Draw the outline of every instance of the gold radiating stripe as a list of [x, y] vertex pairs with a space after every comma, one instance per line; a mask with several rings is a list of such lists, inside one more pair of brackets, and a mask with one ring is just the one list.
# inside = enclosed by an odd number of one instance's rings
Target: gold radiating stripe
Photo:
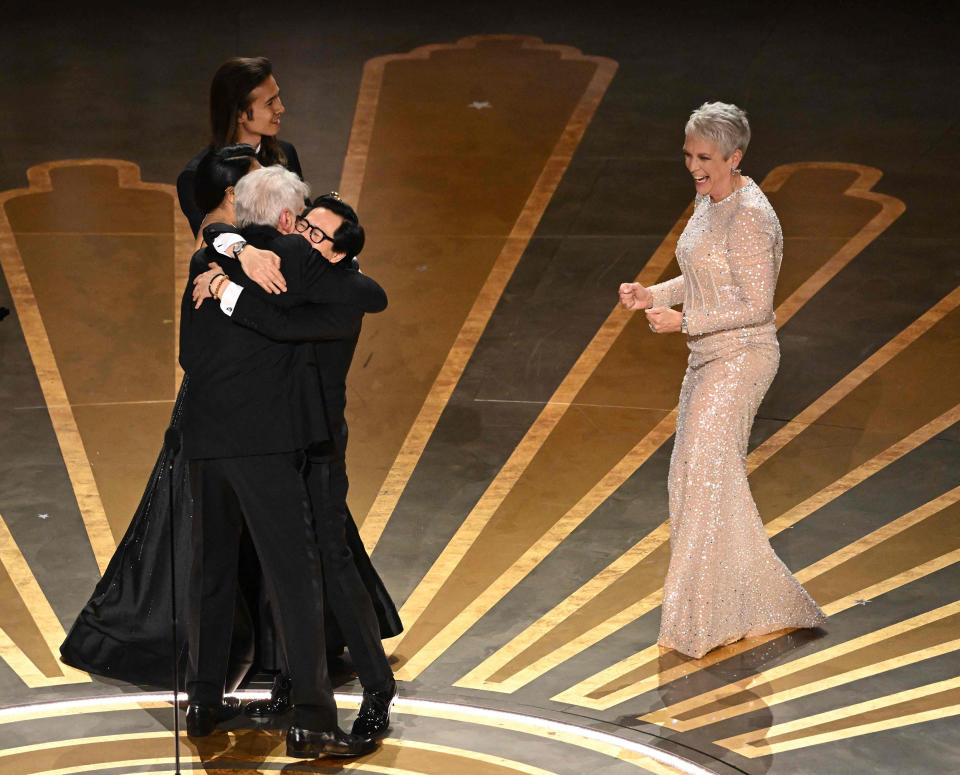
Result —
[[949, 410], [925, 424], [909, 435], [851, 471], [830, 485], [766, 524], [766, 533], [771, 537], [792, 526], [810, 514], [818, 510], [859, 484], [960, 421], [960, 403]]
[[[660, 605], [662, 598], [662, 588], [650, 594], [596, 626], [500, 682], [483, 681], [569, 617], [640, 562], [656, 545], [656, 541], [668, 539], [668, 525], [664, 523], [586, 585], [562, 602], [456, 684], [505, 692], [511, 692], [586, 649]], [[777, 637], [781, 632], [758, 639], [752, 639], [717, 650], [699, 660], [688, 662], [644, 680], [599, 701], [586, 696], [617, 678], [657, 659], [661, 649], [655, 645], [643, 650], [554, 697], [556, 701], [569, 702], [589, 707], [606, 708], [659, 685], [697, 671]], [[837, 483], [847, 480], [847, 489], [866, 478], [865, 472], [874, 473], [960, 420], [960, 404], [921, 429], [903, 442], [899, 442], [826, 489], [824, 496], [807, 499], [807, 513], [812, 513], [811, 502], [819, 503], [818, 508], [843, 493]], [[825, 610], [830, 616], [853, 605], [857, 599], [874, 597], [929, 574], [957, 561], [959, 552], [952, 552], [868, 588], [859, 590], [825, 606]], [[818, 575], [848, 559], [847, 551], [861, 553], [885, 528], [881, 529], [816, 564]], [[799, 507], [768, 524], [768, 534], [773, 535], [806, 515]], [[813, 577], [802, 571], [796, 575], [803, 583]], [[466, 681], [470, 676], [479, 676], [480, 680]]]
[[[634, 567], [669, 537], [669, 530], [666, 521], [589, 582], [459, 681], [457, 685], [473, 688], [511, 692], [622, 627], [660, 604], [660, 592], [653, 593], [562, 647], [502, 681], [491, 681], [491, 677], [517, 656]], [[797, 522], [960, 420], [960, 406], [957, 406], [922, 427], [767, 525], [768, 534], [772, 536]], [[811, 405], [819, 416], [844, 397], [857, 385], [874, 373], [956, 307], [960, 297], [960, 291], [954, 291], [895, 339]], [[628, 662], [633, 670], [637, 660], [645, 662], [656, 658], [658, 650], [654, 647], [637, 655]], [[558, 699], [571, 702], [580, 692], [558, 694]]]
[[960, 287], [958, 287], [890, 341], [857, 367], [749, 454], [747, 460], [748, 472], [752, 472], [779, 451], [795, 437], [821, 417], [866, 380], [909, 346], [960, 305]]
[[[475, 541], [559, 422], [578, 393], [630, 320], [630, 313], [618, 307], [613, 310], [569, 372], [508, 459], [430, 569], [401, 608], [400, 615], [409, 631]], [[650, 286], [658, 281], [673, 259], [677, 241], [692, 212], [692, 204], [687, 209], [638, 275], [637, 281]], [[419, 658], [416, 654], [396, 673], [403, 681], [413, 678], [437, 657], [443, 648]], [[515, 573], [512, 568], [500, 577], [512, 587], [509, 580]], [[387, 642], [395, 646], [402, 636]]]
[[[662, 590], [647, 596], [624, 612], [620, 612], [581, 636], [502, 681], [492, 681], [492, 677], [512, 660], [636, 566], [669, 538], [669, 522], [664, 522], [579, 590], [563, 601], [458, 681], [457, 685], [496, 691], [511, 692], [614, 632], [660, 604]], [[959, 288], [938, 303], [893, 340], [815, 401], [800, 415], [804, 420], [771, 444], [754, 464], [755, 468], [871, 376], [960, 304]], [[765, 525], [767, 533], [771, 537], [795, 524], [960, 420], [960, 405], [957, 405]], [[657, 654], [648, 649], [635, 656], [646, 662]], [[567, 691], [558, 696], [570, 701]]]
[[[888, 695], [790, 722], [717, 741], [717, 744], [748, 758], [755, 758], [825, 743], [944, 718], [960, 714], [960, 677], [947, 680]], [[872, 715], [884, 716], [877, 720], [869, 720]]]
[[[0, 194], [0, 266], [4, 272], [57, 439], [98, 568], [103, 573], [116, 547], [112, 531], [106, 517], [100, 495], [46, 331], [4, 207], [6, 202], [21, 196], [53, 191], [50, 171], [59, 167], [106, 166], [116, 168], [119, 187], [162, 191], [176, 200], [175, 188], [171, 185], [141, 182], [139, 167], [131, 162], [107, 159], [74, 159], [56, 161], [34, 166], [27, 170], [29, 188], [6, 191]], [[171, 207], [172, 228], [178, 251], [191, 243], [188, 228], [176, 208]], [[177, 261], [178, 281], [184, 284], [176, 290], [175, 299], [179, 299], [181, 288], [186, 285], [187, 266]], [[175, 388], [179, 378], [178, 367], [175, 363], [173, 376]], [[174, 318], [178, 324], [180, 305], [175, 303]], [[175, 347], [179, 327], [174, 325]]]
[[[699, 660], [681, 661], [673, 667], [654, 669], [662, 649], [655, 645], [641, 651], [551, 698], [557, 701], [567, 702], [597, 709], [606, 709], [661, 686], [709, 667], [779, 637], [782, 631], [765, 636], [747, 639], [709, 653]], [[800, 582], [807, 583], [930, 517], [937, 515], [960, 501], [960, 488], [956, 488], [854, 542], [796, 574]], [[858, 589], [825, 604], [824, 609], [828, 615], [834, 615], [857, 605], [860, 600], [871, 599], [937, 571], [960, 560], [959, 548], [864, 588]], [[632, 673], [641, 671], [648, 674], [631, 682], [628, 677]], [[610, 690], [609, 685], [616, 681], [624, 683], [622, 687]]]
[[[96, 561], [102, 575], [116, 546], [111, 529], [107, 521], [99, 493], [62, 380], [35, 298], [4, 209], [0, 206], [0, 260], [47, 407]], [[34, 192], [26, 189], [18, 189], [0, 194], [0, 205], [12, 197]], [[53, 190], [48, 181], [46, 190]]]
[[[960, 614], [960, 600], [816, 653], [729, 684], [717, 689], [642, 716], [639, 720], [668, 727], [677, 731], [686, 731], [836, 687], [957, 650], [960, 646], [960, 638], [943, 641], [887, 659], [848, 669], [842, 669], [841, 658], [884, 641], [891, 641], [901, 635]], [[778, 690], [775, 683], [814, 667], [830, 670], [832, 660], [838, 660], [835, 674]], [[752, 700], [729, 704], [729, 700], [740, 694], [760, 693]]]
[[891, 538], [937, 514], [960, 501], [960, 487], [956, 487], [906, 514], [886, 524], [817, 562], [797, 572], [796, 577], [803, 584], [813, 579]]
[[[372, 552], [384, 529], [506, 286], [536, 229], [538, 224], [617, 69], [617, 63], [609, 58], [584, 56], [579, 50], [568, 46], [545, 45], [536, 38], [525, 38], [524, 47], [557, 52], [564, 58], [596, 63], [596, 71], [562, 133], [532, 190], [455, 340], [375, 499], [360, 528], [366, 548]], [[478, 42], [504, 36], [474, 36], [460, 41], [454, 46], [446, 44], [421, 47], [408, 54], [383, 56], [368, 61], [365, 66], [340, 189], [348, 202], [359, 200], [386, 63], [399, 59], [428, 58], [433, 52], [457, 48], [474, 48]]]
[[[1, 514], [0, 516], [0, 560], [54, 659], [58, 661], [59, 646], [65, 637], [65, 631], [49, 603]], [[18, 647], [6, 631], [0, 626], [0, 655], [30, 688], [71, 683], [90, 682], [88, 674], [61, 664], [61, 676], [48, 676]]]
[[[402, 608], [401, 615], [409, 632], [500, 506], [626, 325], [630, 314], [616, 307], [497, 476]], [[672, 433], [676, 411], [675, 407], [594, 487], [518, 560], [402, 665], [396, 674], [407, 681], [416, 677], [520, 581], [601, 503], [620, 487]], [[849, 196], [877, 202], [882, 209], [815, 272], [778, 306], [776, 312], [780, 326], [904, 211], [903, 202], [868, 190], [882, 176], [879, 170], [859, 165], [836, 163], [798, 163], [776, 168], [761, 184], [764, 190], [777, 191], [796, 171], [814, 169], [853, 171], [859, 175], [844, 193]], [[461, 678], [456, 685], [491, 690], [512, 691], [527, 681], [490, 681], [492, 676], [533, 640], [526, 631], [509, 644]], [[692, 212], [691, 204], [637, 278], [644, 286], [658, 281], [675, 254], [676, 242]], [[637, 562], [667, 540], [669, 533], [666, 522], [628, 551]], [[619, 577], [608, 568], [590, 583], [602, 590]], [[613, 618], [619, 628], [630, 621], [621, 613]], [[532, 627], [542, 633], [544, 617]], [[644, 599], [658, 606], [659, 598], [655, 595]], [[523, 672], [530, 679], [536, 674], [528, 670]], [[546, 615], [555, 622], [555, 610]], [[402, 635], [390, 645], [402, 642]]]
[[881, 206], [881, 211], [862, 228], [818, 270], [777, 307], [778, 327], [785, 322], [820, 290], [847, 264], [890, 226], [906, 209], [905, 204], [898, 199], [869, 190], [882, 178], [882, 172], [878, 169], [866, 166], [840, 162], [802, 162], [781, 166], [771, 171], [762, 184], [764, 191], [772, 193], [780, 190], [785, 182], [796, 172], [804, 170], [832, 170], [844, 172], [855, 171], [859, 174], [843, 194], [874, 202]]

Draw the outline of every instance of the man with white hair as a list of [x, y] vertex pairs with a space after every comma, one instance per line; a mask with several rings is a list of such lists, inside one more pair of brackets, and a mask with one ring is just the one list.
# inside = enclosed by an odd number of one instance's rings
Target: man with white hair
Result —
[[[402, 625], [393, 602], [366, 553], [347, 504], [348, 481], [345, 456], [348, 436], [346, 417], [346, 381], [360, 334], [330, 342], [317, 336], [315, 317], [326, 308], [308, 304], [289, 310], [278, 309], [286, 294], [264, 297], [243, 295], [239, 284], [229, 279], [217, 288], [222, 310], [239, 323], [279, 341], [312, 341], [322, 393], [315, 395], [318, 410], [325, 415], [331, 443], [311, 449], [305, 477], [309, 490], [324, 579], [327, 626], [342, 636], [364, 691], [363, 700], [351, 732], [376, 738], [387, 731], [398, 688], [380, 639], [402, 633]], [[365, 242], [365, 234], [354, 209], [335, 192], [316, 198], [296, 220], [296, 230], [313, 249], [316, 261], [329, 264], [327, 275], [358, 274], [357, 258]], [[276, 677], [270, 699], [249, 704], [244, 712], [258, 719], [281, 714], [289, 708], [289, 678], [281, 673]], [[226, 256], [239, 235], [224, 224], [212, 224], [204, 230], [204, 240]], [[202, 301], [221, 267], [215, 264], [213, 269], [195, 279], [194, 300]], [[236, 198], [242, 212], [251, 193], [251, 184], [240, 185]], [[228, 274], [236, 275], [240, 269], [238, 261], [222, 261]], [[339, 644], [335, 636], [328, 640], [328, 649]]]
[[[193, 737], [209, 734], [224, 714], [223, 691], [236, 591], [239, 535], [245, 523], [256, 548], [293, 681], [294, 723], [288, 733], [288, 755], [313, 758], [320, 755], [359, 756], [374, 749], [374, 740], [340, 731], [325, 656], [320, 565], [306, 489], [301, 474], [308, 449], [331, 443], [324, 419], [311, 409], [318, 382], [310, 346], [277, 342], [233, 322], [211, 303], [193, 306], [193, 281], [217, 255], [209, 248], [195, 253], [181, 308], [180, 361], [191, 380], [183, 411], [183, 451], [190, 463], [191, 489], [195, 500], [188, 640], [189, 648], [187, 732]], [[251, 191], [236, 211], [246, 240], [280, 255], [287, 286], [284, 302], [291, 305], [307, 302], [323, 304], [316, 324], [327, 338], [346, 338], [356, 333], [363, 311], [385, 307], [383, 290], [363, 274], [323, 276], [331, 264], [313, 259], [311, 246], [295, 233], [296, 219], [310, 190], [294, 173], [272, 166], [251, 173], [242, 181]], [[209, 283], [215, 296], [227, 279], [221, 275]], [[240, 283], [248, 294], [262, 292], [253, 282]]]

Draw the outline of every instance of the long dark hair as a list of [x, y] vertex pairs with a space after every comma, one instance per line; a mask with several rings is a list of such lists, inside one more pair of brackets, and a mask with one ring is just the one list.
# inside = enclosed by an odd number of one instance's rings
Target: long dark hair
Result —
[[222, 201], [228, 188], [234, 186], [250, 169], [257, 157], [255, 148], [246, 144], [225, 146], [218, 150], [212, 150], [199, 163], [194, 182], [194, 195], [197, 206], [205, 213], [212, 212]]
[[[215, 150], [237, 142], [237, 116], [239, 112], [246, 111], [249, 118], [253, 116], [250, 110], [250, 93], [273, 74], [272, 62], [265, 57], [234, 57], [229, 59], [218, 68], [211, 83], [210, 94], [211, 144]], [[274, 136], [262, 136], [259, 156], [264, 165], [280, 164], [286, 166], [286, 158]]]

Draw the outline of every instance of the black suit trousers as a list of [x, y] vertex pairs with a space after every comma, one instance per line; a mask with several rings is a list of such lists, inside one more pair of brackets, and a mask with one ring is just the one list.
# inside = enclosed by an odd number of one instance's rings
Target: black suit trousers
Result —
[[333, 459], [310, 460], [306, 478], [312, 507], [315, 530], [320, 551], [327, 605], [336, 620], [350, 654], [360, 682], [366, 691], [376, 691], [386, 686], [394, 677], [382, 645], [379, 623], [372, 600], [349, 547], [346, 533], [347, 507], [346, 500], [348, 484], [345, 462], [340, 456]]
[[327, 669], [324, 640], [320, 563], [302, 471], [303, 456], [298, 453], [191, 460], [190, 479], [194, 500], [193, 535], [194, 557], [190, 580], [188, 637], [190, 658], [186, 689], [192, 702], [219, 704], [223, 693], [233, 621], [242, 528], [246, 525], [259, 558], [268, 595], [278, 625], [286, 659], [293, 682], [291, 699], [296, 704], [296, 723], [311, 729], [329, 730], [337, 726], [336, 706]]

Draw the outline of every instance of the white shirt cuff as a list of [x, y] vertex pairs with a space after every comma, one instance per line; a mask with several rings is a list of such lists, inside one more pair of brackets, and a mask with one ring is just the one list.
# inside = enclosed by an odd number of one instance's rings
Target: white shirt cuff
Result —
[[214, 240], [213, 245], [216, 252], [222, 255], [233, 258], [233, 254], [230, 248], [235, 244], [239, 242], [244, 241], [243, 237], [236, 233], [231, 232], [222, 234]]
[[220, 307], [223, 312], [229, 316], [233, 313], [237, 301], [244, 287], [229, 280], [226, 289], [222, 292], [220, 302]]

